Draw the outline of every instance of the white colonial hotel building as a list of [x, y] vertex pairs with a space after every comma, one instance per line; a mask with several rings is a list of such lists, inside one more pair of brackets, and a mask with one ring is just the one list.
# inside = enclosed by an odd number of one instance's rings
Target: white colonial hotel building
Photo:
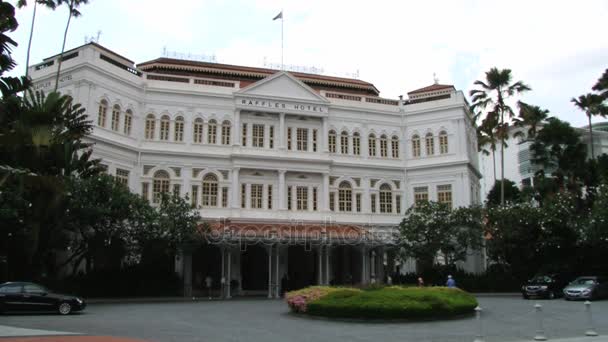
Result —
[[[69, 94], [85, 107], [95, 127], [90, 139], [94, 142], [94, 156], [101, 159], [108, 172], [154, 203], [158, 193], [172, 191], [188, 197], [210, 224], [214, 239], [202, 247], [187, 249], [177, 258], [186, 296], [201, 289], [201, 280], [210, 275], [216, 288], [225, 280], [225, 296], [263, 291], [270, 297], [277, 297], [282, 287], [296, 288], [315, 283], [365, 283], [386, 281], [388, 274], [395, 270], [390, 234], [400, 222], [406, 209], [417, 201], [436, 200], [457, 207], [479, 202], [480, 184], [476, 136], [469, 108], [462, 92], [449, 85], [434, 84], [408, 93], [408, 99], [383, 99], [374, 85], [360, 80], [230, 65], [163, 58], [137, 64], [95, 43], [90, 43], [65, 53], [59, 91]], [[52, 91], [58, 56], [53, 56], [30, 68], [30, 73], [37, 89]], [[484, 262], [477, 256], [472, 256], [462, 265], [469, 271], [481, 272]], [[390, 233], [379, 237], [376, 232]]]

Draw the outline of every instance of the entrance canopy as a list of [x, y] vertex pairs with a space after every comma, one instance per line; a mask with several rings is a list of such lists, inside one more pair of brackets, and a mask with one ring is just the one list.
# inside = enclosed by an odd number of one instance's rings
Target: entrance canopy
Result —
[[383, 245], [392, 244], [393, 237], [385, 232], [374, 232], [363, 227], [345, 224], [303, 223], [271, 223], [249, 222], [225, 222], [207, 222], [200, 225], [199, 230], [211, 244], [227, 244], [244, 243], [251, 244], [260, 243], [271, 244], [275, 243], [288, 244], [322, 244], [345, 245]]

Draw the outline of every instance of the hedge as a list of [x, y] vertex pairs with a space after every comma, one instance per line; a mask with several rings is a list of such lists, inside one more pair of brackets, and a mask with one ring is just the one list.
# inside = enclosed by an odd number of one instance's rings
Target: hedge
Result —
[[456, 288], [434, 287], [419, 288], [413, 287], [390, 286], [388, 287], [361, 289], [350, 288], [314, 287], [288, 294], [287, 301], [293, 312], [333, 318], [376, 319], [437, 319], [472, 313], [478, 304], [475, 297], [466, 292]]

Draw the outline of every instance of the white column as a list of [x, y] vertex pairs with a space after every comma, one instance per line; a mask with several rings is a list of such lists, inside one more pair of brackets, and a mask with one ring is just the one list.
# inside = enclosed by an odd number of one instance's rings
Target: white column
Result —
[[362, 246], [362, 268], [361, 273], [362, 275], [361, 280], [361, 284], [367, 284], [367, 273], [366, 260], [367, 262], [366, 253], [367, 253], [366, 248], [365, 246]]
[[323, 269], [322, 265], [323, 265], [322, 261], [323, 257], [323, 246], [319, 244], [318, 251], [318, 285], [322, 285], [323, 283]]
[[[308, 207], [308, 211], [313, 211], [313, 186], [308, 186], [307, 189]], [[318, 192], [317, 195], [318, 197]], [[318, 198], [317, 199], [318, 201]], [[318, 203], [317, 204], [318, 206]]]
[[285, 210], [287, 206], [286, 205], [286, 201], [285, 196], [286, 198], [285, 178], [286, 170], [280, 170], [278, 171], [279, 177], [279, 186], [278, 190], [279, 194], [278, 193], [279, 204], [278, 206], [279, 210]]
[[240, 208], [240, 196], [239, 192], [240, 188], [239, 183], [239, 173], [240, 169], [238, 168], [233, 168], [232, 173], [232, 185], [231, 183], [232, 191], [232, 195], [230, 200], [232, 205], [230, 206], [234, 209], [236, 209]]
[[285, 150], [286, 146], [285, 137], [286, 133], [285, 120], [285, 113], [280, 113], [279, 116], [280, 123], [279, 124], [279, 130], [278, 134], [279, 140], [279, 149], [281, 150]]
[[329, 173], [323, 173], [323, 183], [321, 194], [322, 198], [321, 199], [321, 206], [322, 211], [329, 211]]
[[370, 271], [370, 280], [373, 279], [375, 279], [376, 275], [376, 254], [375, 250], [372, 250], [371, 252]]
[[325, 251], [325, 285], [329, 285], [330, 283], [330, 272], [329, 265], [330, 251], [330, 247], [331, 246], [327, 245]]
[[233, 145], [238, 146], [242, 145], [241, 144], [241, 136], [242, 128], [240, 123], [241, 111], [242, 110], [238, 109], [236, 110], [235, 110], [233, 126]]
[[190, 201], [192, 198], [191, 187], [192, 167], [187, 166], [189, 167], [184, 167], [182, 171], [183, 182], [180, 196], [184, 197], [187, 194], [189, 194]]
[[227, 268], [226, 287], [226, 299], [230, 299], [231, 297], [231, 251], [230, 247], [228, 247], [227, 252]]
[[328, 118], [323, 116], [322, 121], [322, 128], [320, 140], [321, 145], [321, 149], [320, 150], [324, 152], [329, 152], [328, 145]]
[[279, 270], [279, 264], [280, 258], [279, 260], [280, 254], [279, 246], [278, 243], [276, 247], [275, 264], [275, 297], [277, 300], [280, 296], [280, 289]]
[[220, 288], [220, 297], [223, 297], [224, 293], [225, 279], [225, 251], [224, 247], [220, 247], [221, 255], [221, 269]]
[[270, 246], [267, 248], [268, 254], [268, 294], [267, 296], [269, 299], [272, 298], [272, 246]]
[[365, 177], [362, 180], [363, 191], [362, 208], [362, 212], [365, 213], [371, 213], [371, 208], [370, 187], [370, 182], [369, 178]]

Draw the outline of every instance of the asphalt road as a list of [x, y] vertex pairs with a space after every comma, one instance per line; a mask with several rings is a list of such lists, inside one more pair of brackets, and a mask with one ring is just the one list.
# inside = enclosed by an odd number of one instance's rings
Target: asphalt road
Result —
[[[39, 329], [98, 335], [129, 337], [161, 342], [176, 341], [333, 341], [473, 341], [478, 327], [474, 317], [469, 317], [445, 321], [425, 322], [374, 323], [358, 322], [342, 322], [303, 318], [291, 315], [283, 301], [262, 299], [237, 299], [229, 301], [205, 301], [170, 303], [130, 304], [90, 304], [85, 312], [65, 317], [51, 314], [41, 315], [0, 315], [0, 325], [32, 329]], [[543, 305], [545, 333], [549, 339], [566, 338], [583, 336], [587, 326], [583, 302], [568, 302], [561, 299], [530, 301], [515, 297], [480, 297], [479, 302], [483, 309], [483, 328], [486, 341], [507, 341], [532, 340], [537, 328], [534, 307], [537, 302]], [[599, 335], [608, 334], [608, 300], [593, 302], [592, 307], [595, 328]]]

